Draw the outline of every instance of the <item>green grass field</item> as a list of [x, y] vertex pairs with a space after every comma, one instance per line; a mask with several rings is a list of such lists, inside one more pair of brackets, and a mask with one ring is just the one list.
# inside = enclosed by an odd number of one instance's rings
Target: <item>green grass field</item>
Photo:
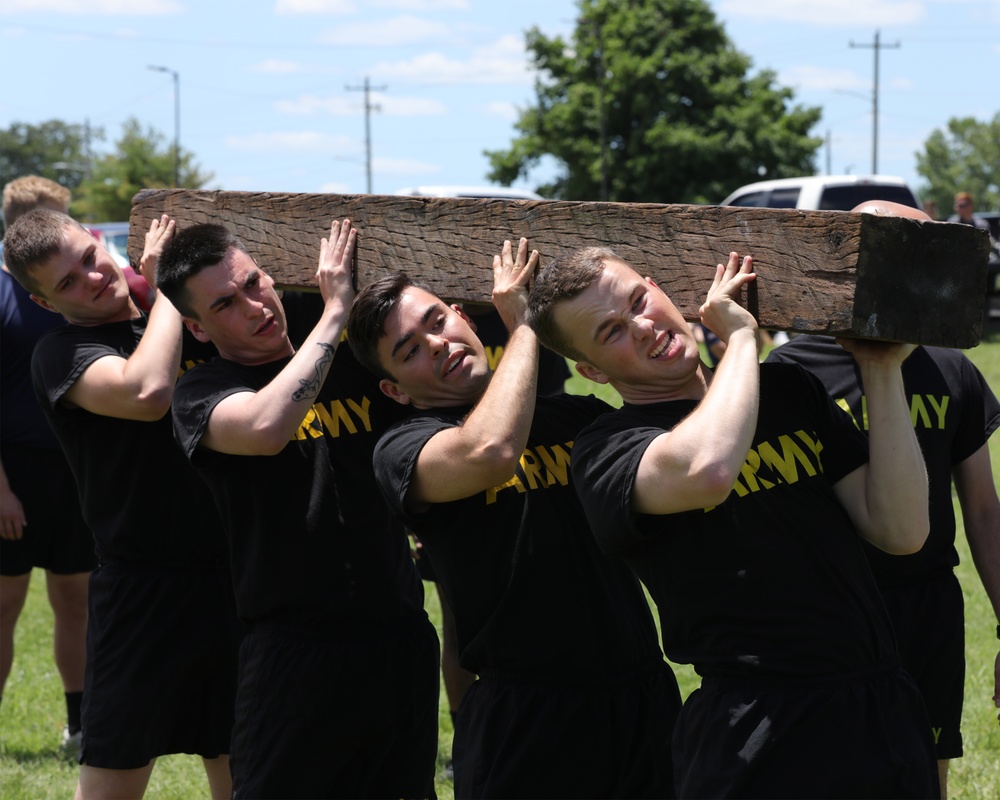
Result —
[[[0, 706], [0, 796], [5, 800], [39, 800], [71, 797], [75, 788], [77, 765], [60, 757], [57, 750], [65, 717], [63, 695], [51, 652], [51, 613], [45, 597], [44, 576], [36, 570], [27, 604], [17, 630], [14, 666]], [[950, 797], [969, 800], [1000, 800], [1000, 728], [993, 702], [993, 663], [1000, 644], [995, 637], [996, 619], [975, 572], [961, 526], [957, 544], [962, 560], [958, 570], [966, 601], [967, 673], [963, 727], [966, 755], [951, 765]], [[158, 761], [146, 797], [179, 800], [209, 796], [200, 760], [192, 756], [169, 756]], [[980, 346], [968, 352], [995, 391], [1000, 391], [1000, 331], [993, 331]], [[443, 779], [443, 764], [450, 750], [451, 724], [442, 693], [437, 795], [445, 800], [453, 798], [452, 786]], [[675, 666], [684, 696], [696, 686], [696, 677], [689, 668]], [[990, 444], [994, 476], [1000, 485], [1000, 435], [994, 435]], [[428, 611], [440, 631], [440, 613], [433, 587], [427, 587]], [[573, 382], [573, 391], [591, 392], [595, 385], [580, 380]]]

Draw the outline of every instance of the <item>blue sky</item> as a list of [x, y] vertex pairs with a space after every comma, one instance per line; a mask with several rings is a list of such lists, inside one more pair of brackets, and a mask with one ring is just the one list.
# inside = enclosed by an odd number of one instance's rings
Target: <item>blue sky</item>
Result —
[[[523, 30], [536, 25], [549, 35], [571, 33], [578, 6], [571, 0], [146, 0], [0, 0], [0, 49], [5, 78], [0, 97], [0, 127], [55, 118], [105, 129], [106, 140], [94, 149], [107, 151], [130, 116], [174, 138], [174, 87], [172, 75], [147, 69], [152, 64], [179, 72], [181, 146], [192, 151], [202, 169], [216, 174], [209, 188], [244, 191], [359, 193], [367, 189], [363, 83], [371, 85], [372, 191], [383, 194], [418, 184], [484, 184], [488, 163], [481, 151], [508, 147], [518, 107], [533, 103], [532, 77], [524, 51]], [[816, 159], [819, 172], [869, 173], [872, 165], [872, 102], [875, 31], [886, 48], [880, 51], [879, 173], [900, 175], [918, 186], [915, 154], [930, 133], [957, 115], [989, 120], [1000, 108], [1000, 0], [709, 0], [737, 47], [796, 91], [797, 101], [824, 108], [814, 134], [830, 140]], [[520, 186], [532, 188], [553, 173], [545, 164]]]

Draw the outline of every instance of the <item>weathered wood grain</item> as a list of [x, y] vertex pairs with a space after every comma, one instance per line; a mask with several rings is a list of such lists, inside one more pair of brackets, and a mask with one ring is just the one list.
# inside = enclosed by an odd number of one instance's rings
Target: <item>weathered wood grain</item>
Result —
[[445, 298], [489, 302], [493, 259], [505, 239], [526, 236], [545, 261], [590, 244], [610, 247], [642, 273], [654, 277], [688, 319], [695, 320], [718, 263], [732, 251], [753, 255], [758, 278], [745, 299], [763, 328], [904, 341], [952, 347], [972, 347], [980, 340], [989, 237], [969, 226], [849, 213], [679, 205], [318, 194], [291, 194], [151, 189], [134, 197], [128, 255], [137, 263], [149, 221], [166, 212], [182, 227], [210, 221], [228, 226], [242, 238], [250, 252], [283, 288], [312, 287], [320, 239], [328, 234], [331, 219], [348, 218], [360, 229], [355, 278], [360, 287], [388, 272], [403, 269]]

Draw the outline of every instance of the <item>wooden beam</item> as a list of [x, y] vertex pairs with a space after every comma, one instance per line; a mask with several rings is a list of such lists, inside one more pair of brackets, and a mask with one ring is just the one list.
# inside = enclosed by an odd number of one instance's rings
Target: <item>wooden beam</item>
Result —
[[446, 299], [489, 302], [492, 279], [492, 258], [505, 240], [525, 236], [545, 261], [586, 245], [610, 246], [642, 274], [653, 276], [689, 320], [696, 320], [716, 267], [732, 250], [753, 256], [758, 277], [745, 298], [763, 328], [890, 340], [962, 348], [975, 346], [981, 337], [989, 242], [986, 233], [970, 226], [850, 213], [680, 205], [321, 194], [291, 194], [149, 189], [134, 197], [128, 251], [131, 262], [137, 263], [150, 221], [167, 212], [182, 227], [210, 221], [228, 226], [282, 288], [312, 288], [320, 238], [328, 235], [331, 219], [348, 217], [360, 230], [355, 276], [360, 287], [389, 272], [402, 269]]

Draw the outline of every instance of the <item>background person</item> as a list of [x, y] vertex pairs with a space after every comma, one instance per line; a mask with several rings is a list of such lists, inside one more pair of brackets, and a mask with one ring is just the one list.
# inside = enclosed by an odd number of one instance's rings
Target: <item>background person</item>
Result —
[[[235, 690], [235, 658], [239, 635], [221, 525], [210, 495], [173, 440], [169, 408], [180, 365], [205, 356], [204, 346], [184, 337], [180, 316], [168, 300], [159, 297], [148, 317], [133, 303], [122, 269], [89, 232], [65, 214], [38, 208], [18, 219], [5, 235], [5, 257], [11, 272], [39, 305], [61, 314], [69, 324], [55, 329], [38, 342], [32, 361], [34, 391], [74, 473], [84, 515], [94, 535], [99, 563], [90, 580], [78, 798], [142, 797], [157, 756], [183, 751], [202, 756], [213, 798], [231, 794], [228, 758]], [[165, 215], [150, 224], [142, 270], [152, 278], [161, 248], [175, 227]]]
[[[15, 627], [27, 597], [32, 568], [45, 568], [47, 594], [53, 613], [53, 656], [64, 688], [68, 716], [60, 747], [74, 758], [79, 753], [81, 737], [81, 713], [86, 655], [87, 588], [90, 574], [97, 564], [92, 534], [83, 519], [71, 471], [35, 397], [31, 382], [30, 363], [36, 342], [48, 331], [66, 324], [64, 318], [35, 304], [4, 265], [0, 274], [0, 466], [0, 693], [4, 690], [13, 663]], [[3, 188], [3, 216], [8, 228], [27, 212], [40, 207], [68, 214], [71, 192], [54, 181], [34, 175], [14, 179]]]
[[[921, 691], [936, 744], [942, 797], [946, 797], [949, 760], [963, 755], [961, 729], [965, 672], [965, 627], [962, 589], [953, 571], [959, 560], [955, 546], [956, 526], [952, 497], [953, 481], [962, 511], [965, 531], [976, 568], [997, 615], [1000, 620], [1000, 503], [993, 477], [988, 440], [1000, 425], [1000, 403], [978, 370], [959, 349], [919, 347], [902, 364], [903, 383], [913, 425], [928, 470], [930, 531], [927, 541], [917, 554], [893, 557], [865, 542], [865, 553], [892, 620], [904, 669], [915, 679]], [[817, 376], [837, 403], [850, 413], [859, 429], [867, 430], [866, 398], [860, 371], [853, 357], [828, 336], [803, 335], [768, 354], [767, 363], [798, 363]], [[928, 220], [926, 214], [910, 207], [885, 201], [870, 201], [852, 209], [857, 212]], [[992, 695], [1000, 708], [1000, 653], [994, 661]]]

